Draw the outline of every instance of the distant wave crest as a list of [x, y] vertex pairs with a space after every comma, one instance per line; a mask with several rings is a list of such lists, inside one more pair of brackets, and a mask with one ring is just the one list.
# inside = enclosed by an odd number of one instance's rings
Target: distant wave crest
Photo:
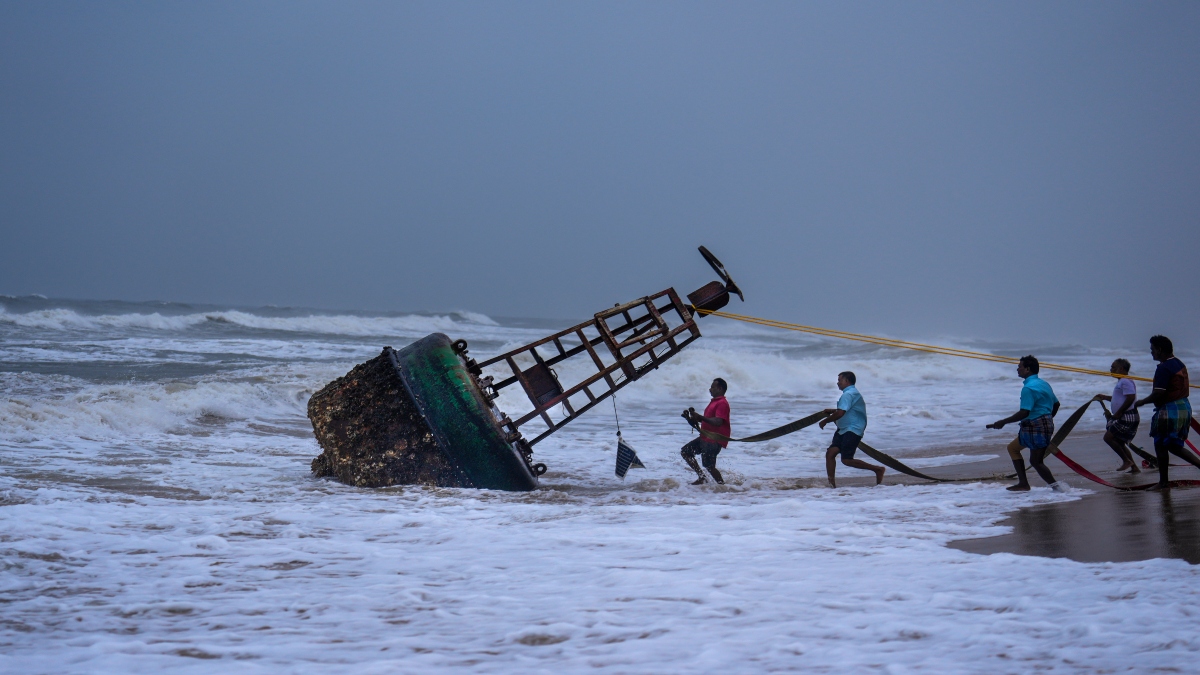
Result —
[[106, 329], [129, 329], [183, 331], [209, 322], [232, 325], [250, 329], [353, 336], [418, 336], [437, 331], [452, 331], [474, 326], [499, 326], [490, 316], [472, 312], [454, 312], [443, 315], [368, 316], [311, 314], [306, 316], [279, 317], [265, 316], [238, 310], [226, 310], [180, 315], [166, 315], [159, 313], [134, 313], [99, 315], [82, 314], [74, 310], [60, 308], [36, 310], [24, 313], [12, 313], [0, 305], [0, 323], [35, 329], [71, 331]]

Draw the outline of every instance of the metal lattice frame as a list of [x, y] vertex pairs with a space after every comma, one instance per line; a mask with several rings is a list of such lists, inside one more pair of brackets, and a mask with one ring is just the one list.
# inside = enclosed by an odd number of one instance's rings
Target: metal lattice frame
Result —
[[[487, 395], [494, 398], [500, 390], [519, 383], [533, 405], [533, 410], [514, 421], [505, 416], [501, 421], [513, 441], [522, 442], [531, 447], [647, 372], [653, 370], [701, 336], [692, 313], [672, 288], [598, 313], [590, 320], [477, 364], [480, 369], [495, 366], [511, 373], [496, 383], [494, 375], [480, 380]], [[571, 387], [563, 387], [552, 367], [574, 357], [589, 361], [596, 371]], [[540, 417], [547, 429], [529, 441], [523, 441], [519, 432], [520, 427]], [[557, 424], [549, 414], [549, 410], [561, 404], [566, 414]], [[516, 359], [526, 353], [532, 358], [534, 365], [522, 370]], [[576, 408], [569, 399], [581, 393], [587, 402]], [[550, 352], [544, 357], [538, 348]], [[607, 350], [597, 349], [602, 343]]]

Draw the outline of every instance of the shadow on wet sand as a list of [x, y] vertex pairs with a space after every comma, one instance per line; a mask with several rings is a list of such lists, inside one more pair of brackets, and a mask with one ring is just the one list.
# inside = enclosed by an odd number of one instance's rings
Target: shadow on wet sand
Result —
[[1043, 505], [1020, 510], [1000, 525], [1013, 527], [1012, 533], [995, 537], [952, 542], [949, 547], [973, 553], [986, 554], [1004, 552], [1045, 557], [1063, 557], [1082, 562], [1122, 562], [1160, 558], [1180, 558], [1192, 564], [1200, 563], [1200, 488], [1178, 488], [1161, 492], [1120, 492], [1097, 486], [1098, 492], [1076, 501]]
[[[1125, 492], [1114, 490], [1081, 478], [1060, 462], [1050, 459], [1047, 463], [1058, 479], [1093, 492], [1076, 501], [1047, 504], [1018, 510], [1000, 525], [1012, 527], [1011, 533], [994, 537], [950, 542], [951, 548], [978, 554], [1009, 553], [1044, 557], [1067, 558], [1081, 562], [1123, 562], [1162, 558], [1178, 558], [1193, 564], [1200, 563], [1200, 487], [1176, 488], [1162, 492], [1148, 491]], [[1119, 485], [1145, 484], [1157, 480], [1157, 471], [1147, 470], [1138, 475], [1119, 474], [1111, 469], [1120, 461], [1098, 438], [1098, 434], [1083, 432], [1068, 440], [1063, 449], [1077, 461], [1103, 478]], [[1192, 466], [1171, 466], [1171, 478], [1200, 478]], [[1148, 438], [1139, 438], [1138, 443], [1143, 448], [1152, 446]], [[1042, 482], [1030, 471], [1031, 484], [1041, 486]]]

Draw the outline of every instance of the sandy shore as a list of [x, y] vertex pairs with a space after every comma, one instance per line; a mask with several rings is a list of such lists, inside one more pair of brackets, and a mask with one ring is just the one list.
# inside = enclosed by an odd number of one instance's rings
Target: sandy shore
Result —
[[[1080, 500], [1021, 509], [1001, 524], [1013, 528], [1012, 533], [996, 537], [956, 541], [950, 544], [953, 548], [978, 554], [1007, 553], [1069, 559], [1084, 562], [1120, 562], [1162, 558], [1179, 558], [1193, 564], [1200, 563], [1200, 488], [1177, 488], [1163, 492], [1123, 492], [1107, 488], [1078, 476], [1059, 461], [1052, 459], [1047, 462], [1055, 477], [1076, 488], [1092, 491]], [[1064, 443], [1063, 450], [1073, 459], [1100, 477], [1117, 485], [1133, 485], [1156, 481], [1157, 471], [1145, 470], [1136, 476], [1113, 471], [1121, 462], [1101, 439], [1098, 432], [1079, 430]], [[934, 475], [970, 474], [979, 467], [1012, 471], [1002, 446], [989, 446], [986, 453], [1003, 456], [985, 463], [944, 468]], [[1171, 478], [1200, 478], [1200, 471], [1190, 466], [1171, 466]], [[1152, 443], [1143, 431], [1135, 442], [1142, 448], [1152, 452]], [[1043, 484], [1031, 469], [1030, 480], [1035, 487]]]
[[[1054, 476], [1074, 488], [1090, 492], [1078, 500], [1020, 509], [1000, 524], [1012, 528], [1012, 533], [995, 537], [954, 541], [950, 547], [977, 554], [1009, 553], [1056, 558], [1067, 558], [1082, 562], [1121, 562], [1161, 558], [1179, 558], [1193, 564], [1200, 563], [1200, 488], [1177, 488], [1164, 492], [1124, 492], [1111, 489], [1080, 477], [1055, 458], [1047, 462]], [[951, 455], [993, 456], [980, 462], [921, 468], [916, 460], [913, 467], [936, 477], [967, 479], [988, 477], [1008, 483], [1013, 470], [1004, 448], [1010, 437], [1005, 432], [996, 443], [931, 447], [916, 454], [923, 457]], [[1157, 480], [1157, 472], [1146, 469], [1135, 476], [1114, 471], [1121, 461], [1102, 440], [1098, 429], [1079, 429], [1064, 443], [1063, 450], [1073, 459], [1103, 479], [1118, 485], [1137, 485]], [[870, 474], [838, 466], [838, 485], [867, 486], [874, 480]], [[1171, 478], [1199, 479], [1200, 471], [1190, 466], [1172, 466]], [[885, 483], [917, 484], [926, 482], [889, 470]], [[1153, 444], [1143, 429], [1135, 443], [1151, 453]], [[1034, 488], [1045, 485], [1030, 467], [1029, 478]], [[812, 487], [824, 486], [824, 479], [808, 479]], [[911, 461], [906, 455], [900, 461]], [[1175, 458], [1173, 465], [1183, 461]]]

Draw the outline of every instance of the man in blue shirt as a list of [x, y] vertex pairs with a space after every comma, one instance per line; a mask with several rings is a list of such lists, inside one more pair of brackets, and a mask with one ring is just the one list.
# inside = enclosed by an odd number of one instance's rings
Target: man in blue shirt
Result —
[[1065, 487], [1057, 482], [1043, 462], [1054, 432], [1053, 416], [1058, 412], [1060, 405], [1049, 384], [1039, 377], [1040, 364], [1034, 356], [1028, 355], [1018, 360], [1017, 375], [1025, 380], [1020, 397], [1020, 411], [1008, 417], [986, 426], [990, 429], [1001, 429], [1008, 423], [1020, 421], [1020, 430], [1017, 438], [1009, 444], [1007, 449], [1017, 473], [1018, 484], [1006, 489], [1013, 491], [1029, 491], [1030, 487], [1027, 479], [1025, 463], [1021, 455], [1021, 448], [1030, 448], [1030, 462], [1043, 480], [1055, 491], [1064, 491]]
[[886, 468], [877, 466], [853, 458], [865, 431], [867, 419], [864, 399], [855, 387], [856, 377], [853, 372], [847, 371], [839, 374], [837, 384], [842, 393], [836, 408], [824, 410], [826, 417], [818, 423], [822, 429], [830, 422], [834, 422], [838, 430], [835, 434], [826, 455], [827, 476], [831, 487], [835, 487], [836, 456], [841, 453], [843, 465], [875, 472], [877, 485], [881, 483]]

